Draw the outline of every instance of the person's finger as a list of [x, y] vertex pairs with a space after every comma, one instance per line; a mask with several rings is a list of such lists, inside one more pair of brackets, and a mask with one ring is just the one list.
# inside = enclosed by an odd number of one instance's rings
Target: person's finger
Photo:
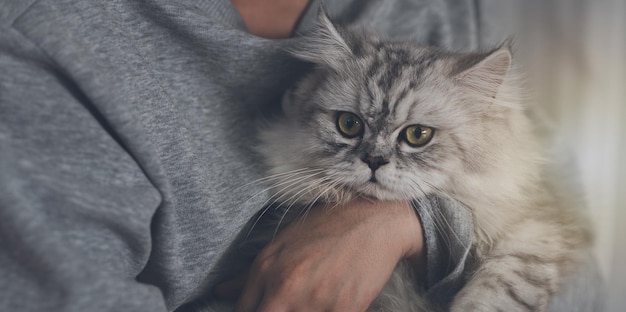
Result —
[[236, 277], [232, 279], [219, 284], [214, 288], [214, 294], [217, 298], [221, 299], [230, 300], [234, 300], [238, 298], [244, 288], [249, 275], [250, 269], [248, 268], [243, 271], [239, 273]]

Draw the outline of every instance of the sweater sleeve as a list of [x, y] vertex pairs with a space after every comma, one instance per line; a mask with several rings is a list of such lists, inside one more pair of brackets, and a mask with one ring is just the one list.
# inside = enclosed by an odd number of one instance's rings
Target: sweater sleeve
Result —
[[0, 184], [0, 290], [0, 311], [166, 311], [162, 295], [156, 287], [140, 283], [135, 278], [150, 255], [150, 220], [162, 199], [133, 160], [118, 143], [89, 105], [89, 101], [38, 49], [11, 27], [0, 25]]
[[431, 196], [414, 202], [414, 206], [421, 218], [424, 234], [427, 263], [427, 274], [425, 284], [427, 291], [426, 296], [434, 305], [446, 307], [464, 283], [465, 273], [473, 237], [473, 224], [471, 215], [468, 209], [452, 199], [444, 199], [437, 197]]

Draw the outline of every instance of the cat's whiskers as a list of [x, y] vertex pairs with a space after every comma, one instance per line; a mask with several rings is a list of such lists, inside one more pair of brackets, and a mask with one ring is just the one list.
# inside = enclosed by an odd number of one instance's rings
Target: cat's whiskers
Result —
[[422, 182], [432, 189], [438, 192], [438, 195], [446, 196], [450, 196], [449, 192], [448, 192], [437, 186], [425, 180], [424, 180], [420, 182]]
[[[281, 174], [273, 175], [277, 177], [272, 177], [272, 179], [276, 179], [280, 178], [284, 179], [286, 178], [288, 179], [295, 176], [312, 172], [324, 170], [322, 169], [316, 169], [304, 168], [290, 171]], [[266, 187], [261, 190], [250, 197], [245, 201], [241, 204], [245, 204], [254, 198], [269, 191], [273, 188], [280, 185], [274, 184], [274, 185]], [[251, 182], [245, 185], [250, 185]], [[286, 183], [285, 181], [290, 181], [288, 180], [282, 181]], [[242, 185], [239, 189], [244, 187]], [[263, 206], [268, 202], [266, 201]]]
[[333, 177], [334, 178], [340, 175], [339, 173], [335, 173], [330, 175], [325, 178], [328, 178], [320, 182], [320, 187], [325, 184], [328, 185], [322, 190], [321, 190], [319, 194], [308, 204], [306, 206], [303, 210], [301, 221], [302, 222], [305, 220], [308, 213], [318, 201], [324, 195], [329, 191], [332, 190], [344, 180], [340, 179], [337, 179], [333, 181]]
[[[327, 180], [333, 175], [329, 176], [325, 176], [308, 181], [307, 182], [308, 185], [303, 189], [297, 192], [282, 202], [291, 203], [291, 206], [292, 205], [299, 202], [308, 192], [314, 190], [315, 188], [319, 188], [322, 183]], [[286, 191], [285, 195], [288, 194]]]
[[[441, 210], [437, 209], [433, 209], [432, 212], [434, 214], [433, 218], [434, 224], [438, 225], [443, 231], [445, 233], [451, 233], [454, 237], [463, 247], [467, 247], [464, 241], [459, 237], [457, 232], [455, 231], [455, 227], [450, 224], [447, 218]], [[451, 247], [451, 241], [449, 235], [446, 235], [448, 240], [448, 246]], [[448, 229], [447, 230], [443, 230], [444, 226]], [[454, 200], [450, 198], [449, 200]]]
[[272, 206], [266, 205], [268, 206], [263, 206], [262, 210], [257, 217], [254, 222], [250, 227], [245, 237], [246, 241], [247, 240], [251, 237], [250, 236], [257, 225], [258, 223], [267, 212], [270, 208]]
[[[462, 239], [458, 235], [454, 230], [455, 228], [449, 223], [447, 219], [443, 214], [443, 212], [435, 208], [432, 212], [430, 216], [437, 230], [442, 236], [443, 240], [447, 240], [446, 244], [449, 248], [451, 245], [451, 241], [448, 233], [451, 232], [454, 237], [462, 246], [467, 247]], [[439, 192], [437, 195], [441, 197], [443, 196], [448, 198], [451, 200], [455, 200], [448, 193], [437, 187], [431, 183], [426, 181], [421, 181], [427, 185], [431, 188]], [[414, 185], [425, 196], [427, 195], [419, 183], [411, 180], [411, 185]], [[429, 200], [425, 197], [421, 198], [417, 198], [418, 203], [422, 204], [421, 203], [422, 200]], [[429, 213], [428, 211], [424, 210], [425, 213]], [[447, 230], [443, 228], [446, 226]]]
[[297, 169], [278, 173], [261, 178], [251, 181], [242, 185], [238, 187], [235, 191], [238, 191], [246, 187], [256, 184], [265, 183], [265, 182], [279, 179], [292, 176], [301, 173], [307, 173], [317, 171], [321, 171], [325, 169], [313, 168], [301, 168]]
[[314, 189], [319, 187], [322, 182], [329, 179], [329, 176], [324, 176], [314, 180], [310, 182], [308, 186], [305, 187], [291, 196], [286, 200], [281, 202], [281, 204], [276, 208], [282, 207], [284, 203], [289, 203], [289, 206], [285, 210], [282, 215], [275, 229], [273, 236], [274, 237], [276, 236], [284, 219], [294, 205], [304, 196], [309, 192]]
[[[276, 183], [268, 187], [268, 190], [274, 190], [274, 194], [268, 200], [268, 201], [276, 196], [278, 196], [272, 204], [276, 203], [276, 201], [281, 200], [285, 196], [291, 193], [291, 190], [298, 186], [300, 182], [305, 181], [316, 176], [322, 172], [315, 172], [313, 173], [302, 176]], [[286, 186], [279, 189], [280, 190], [275, 190], [278, 187], [286, 184]], [[267, 204], [267, 202], [263, 204]]]
[[363, 196], [363, 195], [359, 193], [358, 197], [370, 203], [374, 203], [376, 200], [374, 198], [366, 196]]
[[[460, 238], [454, 227], [448, 222], [447, 218], [441, 210], [437, 209], [433, 209], [432, 212], [433, 215], [431, 217], [435, 226], [437, 227], [440, 234], [446, 233], [442, 237], [444, 238], [444, 242], [443, 246], [448, 249], [447, 252], [449, 255], [453, 251], [454, 245], [452, 244], [451, 235], [447, 234], [449, 231], [464, 250], [469, 247], [465, 241]], [[448, 267], [454, 264], [452, 262], [452, 257], [448, 257]], [[443, 228], [447, 228], [447, 230]]]
[[[287, 184], [287, 186], [276, 192], [267, 199], [265, 201], [260, 207], [265, 207], [256, 219], [251, 227], [248, 232], [246, 238], [250, 235], [258, 223], [267, 212], [270, 207], [271, 207], [283, 197], [287, 193], [280, 193], [283, 191], [298, 184], [300, 182], [318, 174], [320, 170], [315, 170], [315, 173], [306, 175], [302, 177], [301, 174], [306, 174], [310, 171], [298, 172], [292, 179], [291, 176], [286, 180], [269, 186], [263, 190], [252, 196], [254, 197], [272, 190], [281, 185]], [[282, 205], [282, 204], [275, 208], [276, 209]]]
[[[427, 196], [427, 194], [423, 189], [421, 185], [415, 181], [409, 179], [409, 185], [414, 189], [416, 193], [418, 192], [423, 195], [414, 198], [418, 205], [430, 205], [430, 202], [425, 201], [430, 201]], [[431, 212], [425, 209], [421, 212], [428, 214], [433, 221], [435, 229], [439, 232], [445, 243], [449, 246], [450, 238], [447, 233], [443, 227], [443, 225], [439, 223], [439, 221], [437, 217], [433, 215], [435, 212]]]
[[[408, 180], [409, 184], [409, 186], [411, 186], [413, 191], [420, 194], [421, 195], [417, 197], [425, 197], [428, 195], [424, 190], [422, 186], [417, 182], [412, 180]], [[412, 196], [415, 197], [415, 195]]]
[[[454, 196], [450, 194], [450, 193], [434, 187], [433, 185], [425, 181], [423, 182], [427, 184], [439, 191], [441, 196], [444, 196], [459, 203], [460, 203], [461, 208], [467, 210], [474, 217], [476, 212], [472, 209], [472, 205], [468, 204], [464, 199], [459, 196]], [[483, 215], [488, 215], [492, 217], [490, 218], [481, 217], [481, 224], [483, 228], [488, 228], [493, 229], [497, 228], [497, 224], [495, 224], [490, 220], [497, 220], [498, 216], [494, 210], [490, 209], [483, 209], [482, 211]], [[487, 206], [498, 206], [498, 201], [488, 196], [482, 196], [481, 199], [482, 201], [480, 207]], [[493, 237], [486, 236], [484, 237], [486, 245], [494, 245]]]
[[[328, 192], [329, 191], [334, 190], [334, 200], [330, 200], [326, 201], [324, 209], [329, 213], [337, 207], [342, 203], [347, 202], [344, 199], [345, 192], [338, 190], [337, 186], [344, 184], [346, 179], [341, 177], [333, 181], [326, 188], [322, 193]], [[335, 176], [340, 176], [340, 174], [336, 174]], [[332, 203], [332, 206], [327, 206]], [[309, 208], [306, 213], [310, 210]], [[324, 183], [328, 183], [327, 181]]]

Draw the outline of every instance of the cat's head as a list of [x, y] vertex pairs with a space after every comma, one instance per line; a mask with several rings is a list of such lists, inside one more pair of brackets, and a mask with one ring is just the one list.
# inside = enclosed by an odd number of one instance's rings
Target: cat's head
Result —
[[259, 150], [265, 158], [272, 177], [268, 179], [279, 202], [339, 201], [359, 195], [388, 200], [412, 199], [427, 194], [470, 194], [474, 192], [510, 192], [517, 188], [524, 174], [522, 164], [533, 159], [531, 129], [520, 104], [507, 99], [512, 58], [507, 45], [486, 53], [451, 53], [406, 42], [392, 42], [366, 32], [337, 28], [323, 14], [318, 29], [290, 53], [315, 65], [313, 70], [287, 91], [283, 99], [284, 118], [270, 123], [260, 134], [261, 142]]

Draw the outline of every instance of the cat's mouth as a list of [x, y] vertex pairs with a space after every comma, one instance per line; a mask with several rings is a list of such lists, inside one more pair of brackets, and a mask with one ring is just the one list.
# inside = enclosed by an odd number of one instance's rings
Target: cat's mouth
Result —
[[369, 179], [361, 185], [359, 192], [360, 193], [370, 196], [379, 197], [384, 193], [388, 193], [392, 191], [392, 190], [385, 186], [375, 175], [371, 175]]
[[375, 174], [372, 174], [368, 181], [370, 183], [378, 184], [376, 183], [378, 183], [378, 179], [376, 178]]
[[397, 199], [398, 195], [393, 188], [388, 187], [376, 174], [372, 173], [369, 177], [362, 177], [362, 182], [342, 184], [336, 185], [335, 188], [339, 193], [348, 194], [353, 194], [347, 197], [360, 196], [381, 200], [390, 199]]

